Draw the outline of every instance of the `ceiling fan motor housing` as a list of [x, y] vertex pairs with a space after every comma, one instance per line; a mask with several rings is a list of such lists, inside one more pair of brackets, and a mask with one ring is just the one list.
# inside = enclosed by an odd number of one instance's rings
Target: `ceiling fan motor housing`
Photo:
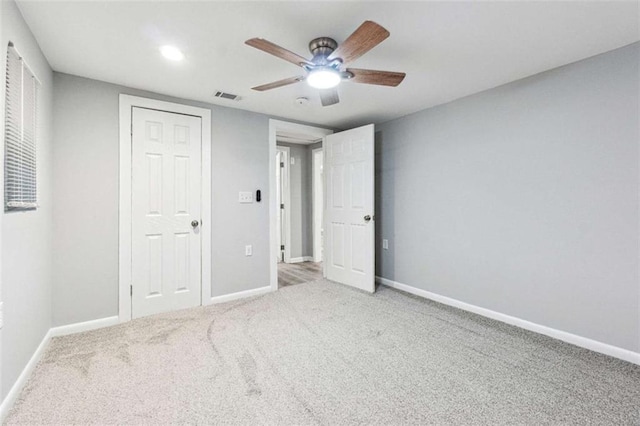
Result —
[[326, 66], [333, 62], [328, 60], [329, 55], [336, 49], [338, 45], [336, 41], [331, 38], [327, 37], [320, 37], [312, 40], [309, 44], [309, 49], [313, 56], [312, 62], [317, 65]]

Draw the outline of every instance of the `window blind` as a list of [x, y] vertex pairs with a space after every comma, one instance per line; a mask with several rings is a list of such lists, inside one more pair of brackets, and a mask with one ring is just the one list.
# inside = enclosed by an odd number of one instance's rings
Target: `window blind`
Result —
[[35, 209], [37, 205], [36, 192], [36, 146], [37, 124], [37, 103], [38, 81], [10, 43], [7, 52], [5, 111], [5, 211]]

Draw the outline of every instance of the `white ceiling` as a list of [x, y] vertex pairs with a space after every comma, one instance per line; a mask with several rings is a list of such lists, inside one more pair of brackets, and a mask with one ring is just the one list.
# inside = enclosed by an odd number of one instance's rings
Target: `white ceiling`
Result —
[[[487, 89], [632, 43], [640, 39], [638, 2], [524, 2], [358, 2], [352, 1], [316, 2], [185, 2], [41, 1], [19, 0], [19, 7], [54, 70], [169, 95], [341, 128], [346, 128], [371, 122], [378, 123]], [[390, 30], [391, 37], [353, 63], [354, 67], [407, 72], [407, 77], [398, 88], [343, 83], [339, 88], [341, 103], [322, 108], [316, 93], [304, 83], [260, 93], [250, 90], [253, 86], [301, 74], [301, 68], [244, 45], [244, 41], [253, 37], [262, 37], [309, 58], [308, 41], [319, 36], [329, 36], [341, 42], [364, 20], [373, 20]], [[170, 63], [159, 54], [158, 47], [171, 43], [182, 49], [187, 58], [181, 63]], [[218, 89], [242, 96], [239, 102], [212, 97]], [[312, 100], [308, 106], [295, 105], [294, 100], [302, 95]]]

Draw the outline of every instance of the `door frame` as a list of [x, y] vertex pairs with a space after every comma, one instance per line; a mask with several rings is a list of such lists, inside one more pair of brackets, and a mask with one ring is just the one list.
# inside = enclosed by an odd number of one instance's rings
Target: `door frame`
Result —
[[211, 304], [211, 244], [212, 238], [211, 199], [211, 113], [209, 109], [123, 94], [119, 94], [119, 238], [119, 251], [118, 314], [119, 322], [131, 321], [132, 315], [132, 299], [130, 291], [132, 276], [132, 118], [133, 108], [137, 107], [200, 117], [202, 126], [201, 137], [201, 160], [202, 164], [201, 199], [201, 305]]
[[[320, 253], [325, 242], [317, 240], [323, 239], [321, 232], [322, 227], [318, 231], [316, 217], [318, 207], [316, 204], [316, 187], [317, 183], [316, 178], [317, 169], [316, 171], [315, 157], [319, 150], [322, 155], [323, 168], [324, 166], [324, 142], [323, 146], [313, 149], [311, 153], [312, 183], [312, 235], [313, 261], [318, 262], [321, 260]], [[324, 180], [323, 178], [321, 184], [323, 188], [322, 206], [319, 207], [324, 213]]]
[[281, 194], [281, 202], [285, 205], [284, 214], [284, 220], [282, 221], [284, 224], [284, 236], [283, 243], [285, 247], [284, 252], [284, 263], [290, 263], [291, 257], [291, 240], [290, 205], [291, 196], [290, 183], [290, 176], [289, 172], [290, 164], [290, 148], [283, 146], [276, 146], [276, 152], [279, 151], [283, 152], [284, 160], [284, 166], [280, 178], [283, 183], [284, 181], [284, 189]]
[[313, 135], [323, 139], [323, 145], [325, 135], [334, 133], [334, 131], [324, 128], [294, 123], [273, 119], [269, 119], [269, 153], [268, 157], [269, 161], [269, 230], [270, 248], [269, 252], [270, 266], [270, 283], [271, 291], [278, 291], [278, 274], [276, 259], [279, 248], [277, 245], [278, 240], [277, 235], [277, 211], [276, 188], [276, 178], [275, 163], [274, 159], [276, 154], [277, 136], [277, 131], [283, 131], [296, 132]]

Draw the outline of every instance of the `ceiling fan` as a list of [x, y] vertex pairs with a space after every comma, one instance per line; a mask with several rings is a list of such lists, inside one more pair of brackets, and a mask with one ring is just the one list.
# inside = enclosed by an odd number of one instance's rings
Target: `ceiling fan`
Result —
[[306, 70], [306, 75], [301, 75], [254, 87], [253, 90], [264, 91], [300, 82], [306, 80], [309, 85], [320, 90], [320, 97], [323, 107], [339, 103], [337, 85], [342, 81], [395, 87], [403, 81], [405, 73], [352, 68], [346, 68], [345, 65], [355, 60], [389, 37], [390, 33], [380, 25], [372, 21], [364, 21], [340, 46], [334, 39], [327, 37], [316, 38], [309, 43], [309, 49], [313, 57], [309, 60], [262, 38], [254, 38], [247, 40], [246, 44], [299, 66]]

